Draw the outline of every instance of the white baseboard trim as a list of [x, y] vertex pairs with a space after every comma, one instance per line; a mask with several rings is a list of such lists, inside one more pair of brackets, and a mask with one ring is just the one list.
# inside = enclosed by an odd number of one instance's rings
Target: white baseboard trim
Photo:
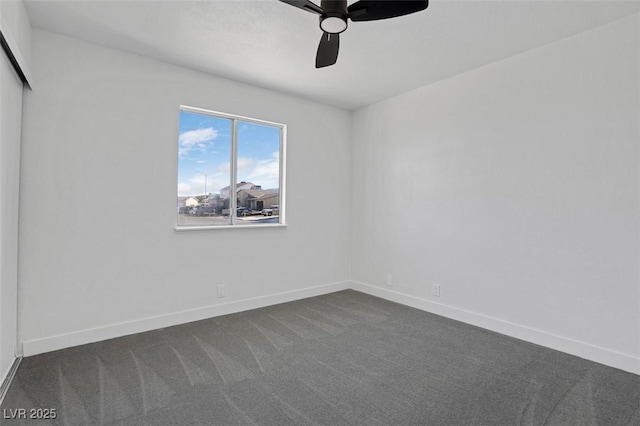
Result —
[[30, 356], [62, 349], [148, 331], [205, 319], [244, 311], [326, 294], [350, 288], [350, 282], [340, 282], [295, 290], [202, 307], [173, 313], [124, 322], [37, 339], [24, 341], [22, 347], [24, 356]]
[[636, 374], [640, 374], [640, 358], [565, 337], [478, 313], [420, 298], [396, 291], [355, 281], [346, 281], [284, 292], [209, 306], [88, 329], [22, 342], [23, 356], [30, 356], [66, 348], [153, 330], [218, 316], [225, 315], [321, 295], [343, 290], [351, 289], [442, 316], [566, 353]]
[[350, 287], [355, 290], [391, 301], [449, 318], [532, 343], [553, 349], [636, 374], [640, 374], [640, 357], [618, 352], [540, 330], [496, 318], [447, 305], [420, 298], [396, 291], [359, 282], [352, 281]]

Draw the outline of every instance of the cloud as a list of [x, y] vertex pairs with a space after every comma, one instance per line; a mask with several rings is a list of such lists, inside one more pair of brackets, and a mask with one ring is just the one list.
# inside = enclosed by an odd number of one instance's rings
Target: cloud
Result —
[[185, 183], [179, 183], [178, 186], [178, 196], [189, 196], [193, 194], [193, 193], [192, 189], [190, 185]]
[[255, 166], [258, 160], [254, 158], [246, 157], [239, 157], [237, 161], [237, 168], [239, 177], [241, 176], [250, 174], [250, 172]]
[[182, 158], [193, 150], [204, 151], [209, 147], [210, 143], [216, 139], [219, 132], [211, 127], [199, 129], [184, 132], [179, 135], [179, 156]]
[[260, 160], [255, 158], [238, 158], [238, 174], [239, 180], [249, 181], [257, 185], [261, 185], [263, 189], [279, 188], [279, 153], [275, 152], [270, 158]]
[[[201, 174], [193, 175], [189, 180], [189, 184], [185, 184], [192, 189], [191, 195], [200, 195], [205, 194], [205, 185], [206, 187], [206, 193], [218, 193], [220, 189], [229, 185], [229, 173], [215, 173], [207, 175]], [[179, 186], [179, 192], [180, 190], [180, 184]]]

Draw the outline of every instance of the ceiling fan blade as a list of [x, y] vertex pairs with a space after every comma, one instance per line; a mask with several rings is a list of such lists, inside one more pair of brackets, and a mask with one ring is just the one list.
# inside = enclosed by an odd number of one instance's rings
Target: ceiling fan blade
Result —
[[316, 59], [316, 68], [320, 68], [332, 65], [336, 63], [338, 55], [339, 49], [339, 34], [331, 34], [325, 32], [322, 37], [320, 43], [318, 47]]
[[413, 0], [360, 0], [348, 7], [349, 18], [353, 21], [368, 21], [392, 18], [417, 12], [428, 8], [428, 0], [423, 1]]
[[280, 1], [293, 6], [309, 12], [321, 15], [323, 13], [323, 9], [310, 1], [306, 0], [280, 0]]

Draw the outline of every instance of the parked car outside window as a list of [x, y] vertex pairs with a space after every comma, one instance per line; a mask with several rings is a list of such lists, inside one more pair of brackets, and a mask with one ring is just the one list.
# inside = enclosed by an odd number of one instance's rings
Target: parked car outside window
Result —
[[262, 215], [265, 216], [271, 216], [275, 214], [277, 215], [278, 214], [279, 206], [277, 205], [273, 205], [268, 208], [262, 210]]

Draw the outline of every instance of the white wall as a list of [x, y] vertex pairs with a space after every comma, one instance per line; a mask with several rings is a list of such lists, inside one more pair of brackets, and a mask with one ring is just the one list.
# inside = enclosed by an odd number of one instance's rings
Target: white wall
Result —
[[[352, 273], [356, 288], [640, 373], [639, 218], [639, 19], [637, 15], [364, 108], [354, 113]], [[433, 297], [430, 288], [436, 283], [441, 285], [441, 298]], [[386, 287], [386, 274], [392, 274], [396, 286]]]
[[[233, 310], [343, 288], [349, 277], [349, 213], [350, 113], [337, 109], [38, 30], [33, 32], [33, 72], [38, 88], [25, 97], [20, 239], [20, 332], [26, 355]], [[288, 228], [232, 229], [198, 232], [175, 232], [178, 116], [182, 104], [288, 124], [287, 207]], [[291, 292], [252, 303], [243, 303], [217, 309], [220, 304]], [[227, 284], [227, 299], [216, 299], [216, 285]], [[315, 200], [331, 200], [330, 206], [314, 206]]]

